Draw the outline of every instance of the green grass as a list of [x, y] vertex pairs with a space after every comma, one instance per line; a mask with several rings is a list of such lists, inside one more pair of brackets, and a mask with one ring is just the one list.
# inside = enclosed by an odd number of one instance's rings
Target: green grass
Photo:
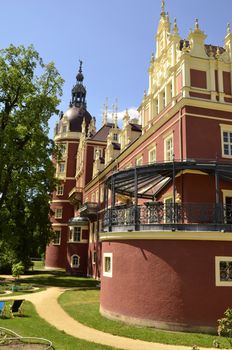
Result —
[[24, 311], [24, 316], [20, 317], [15, 317], [14, 319], [6, 318], [0, 318], [0, 327], [4, 327], [10, 329], [19, 334], [23, 336], [41, 337], [52, 341], [55, 350], [111, 350], [116, 349], [111, 347], [93, 343], [89, 342], [70, 336], [63, 332], [59, 331], [54, 327], [49, 324], [40, 318], [36, 312], [32, 304], [28, 302], [25, 302]]
[[147, 341], [167, 344], [191, 346], [196, 345], [199, 347], [213, 347], [213, 341], [216, 339], [220, 344], [220, 348], [230, 348], [227, 339], [221, 337], [210, 335], [194, 333], [173, 332], [156, 330], [151, 328], [130, 326], [122, 322], [112, 321], [101, 316], [99, 312], [99, 290], [74, 290], [72, 291], [67, 291], [60, 296], [59, 302], [66, 312], [72, 317], [82, 323], [90, 327], [112, 334]]
[[24, 283], [28, 283], [36, 285], [49, 286], [67, 287], [65, 288], [73, 287], [78, 287], [91, 288], [96, 287], [96, 286], [99, 282], [93, 279], [89, 278], [79, 277], [66, 275], [64, 272], [60, 271], [55, 271], [51, 272], [42, 274], [34, 274], [34, 275], [23, 280]]

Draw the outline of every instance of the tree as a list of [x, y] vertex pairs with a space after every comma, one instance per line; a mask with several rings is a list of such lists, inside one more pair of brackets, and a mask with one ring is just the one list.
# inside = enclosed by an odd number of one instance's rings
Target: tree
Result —
[[0, 246], [5, 249], [0, 254], [5, 257], [4, 263], [0, 260], [0, 264], [6, 264], [6, 255], [10, 257], [11, 264], [21, 261], [26, 268], [29, 263], [29, 258], [36, 244], [38, 250], [43, 251], [51, 237], [51, 227], [49, 217], [49, 203], [51, 192], [55, 189], [54, 167], [51, 160], [51, 156], [55, 151], [55, 145], [48, 137], [48, 122], [52, 114], [57, 113], [57, 106], [62, 92], [61, 88], [63, 81], [53, 63], [45, 64], [32, 45], [26, 48], [22, 46], [16, 47], [12, 45], [6, 49], [0, 50], [0, 182]]

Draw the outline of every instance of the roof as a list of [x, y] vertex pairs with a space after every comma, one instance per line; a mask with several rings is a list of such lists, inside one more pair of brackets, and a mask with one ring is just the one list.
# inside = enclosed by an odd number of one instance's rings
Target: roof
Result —
[[141, 132], [142, 130], [142, 125], [132, 123], [128, 123], [131, 125], [131, 130], [134, 131]]
[[[174, 162], [154, 163], [152, 164], [139, 166], [116, 172], [107, 179], [106, 183], [109, 189], [113, 186], [116, 193], [133, 196], [136, 191], [138, 197], [141, 198], [153, 199], [155, 194], [173, 178], [173, 174], [177, 175], [179, 173], [184, 170], [200, 170], [212, 176], [218, 175], [222, 180], [232, 182], [232, 170], [231, 161], [230, 163], [211, 161], [186, 160], [181, 162]], [[135, 184], [135, 178], [137, 178], [137, 182]]]
[[102, 126], [100, 130], [98, 130], [96, 134], [94, 134], [92, 138], [91, 139], [91, 140], [98, 141], [106, 142], [107, 141], [107, 137], [111, 128], [115, 126], [114, 125], [113, 123], [107, 123], [107, 124]]
[[[216, 55], [218, 49], [219, 49], [219, 53], [221, 54], [225, 52], [225, 49], [222, 47], [217, 46], [209, 44], [205, 44], [204, 46], [205, 46], [206, 53], [209, 57], [211, 52], [215, 58], [215, 54]], [[184, 40], [180, 40], [180, 50], [184, 49], [183, 48]], [[185, 39], [186, 47], [189, 47], [189, 42], [190, 41], [186, 40]]]

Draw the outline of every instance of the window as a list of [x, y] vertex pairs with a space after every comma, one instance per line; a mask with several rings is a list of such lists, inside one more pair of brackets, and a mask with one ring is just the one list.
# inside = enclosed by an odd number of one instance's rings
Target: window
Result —
[[104, 185], [101, 185], [100, 188], [100, 202], [102, 203], [104, 200]]
[[138, 166], [142, 165], [143, 161], [143, 157], [139, 157], [141, 158], [137, 158], [136, 161], [136, 166]]
[[80, 242], [81, 240], [81, 227], [75, 227], [77, 226], [73, 227], [70, 229], [69, 236], [69, 241], [72, 242]]
[[79, 227], [74, 227], [73, 237], [73, 241], [75, 242], [79, 242], [81, 239], [81, 228]]
[[93, 192], [91, 196], [91, 202], [94, 203], [95, 201], [95, 193]]
[[59, 145], [59, 149], [62, 156], [65, 155], [66, 151], [66, 144], [63, 144], [63, 143]]
[[103, 258], [103, 276], [108, 277], [112, 277], [112, 253], [104, 253]]
[[170, 86], [170, 96], [172, 100], [173, 94], [173, 86], [171, 82], [169, 86]]
[[99, 190], [96, 191], [96, 196], [95, 196], [97, 204], [99, 201]]
[[71, 267], [76, 268], [78, 268], [80, 265], [80, 257], [78, 255], [75, 255], [71, 256]]
[[224, 222], [228, 224], [232, 224], [232, 190], [230, 190], [222, 189], [223, 196], [224, 212]]
[[58, 162], [58, 172], [60, 173], [64, 173], [65, 171], [65, 163], [64, 162], [60, 162], [59, 164]]
[[216, 286], [232, 286], [232, 257], [215, 257], [215, 272]]
[[117, 134], [113, 134], [113, 140], [117, 142], [118, 140], [118, 135]]
[[60, 230], [56, 230], [54, 231], [54, 235], [53, 244], [56, 245], [60, 245], [61, 237], [61, 232]]
[[98, 158], [97, 157], [98, 154], [99, 158], [103, 157], [103, 149], [98, 147], [96, 148], [94, 148], [94, 159]]
[[149, 159], [149, 163], [153, 163], [156, 162], [156, 147], [155, 147], [150, 150], [148, 155]]
[[222, 156], [225, 157], [231, 158], [232, 156], [232, 125], [220, 124], [221, 132], [221, 140]]
[[92, 263], [95, 264], [96, 264], [96, 250], [93, 251], [92, 259]]
[[55, 211], [55, 218], [57, 219], [61, 219], [62, 218], [63, 210], [62, 208], [56, 208]]
[[167, 161], [172, 161], [173, 159], [174, 152], [173, 145], [173, 135], [171, 135], [166, 138], [165, 137], [164, 144], [164, 152], [165, 152], [164, 156], [164, 160]]
[[165, 108], [166, 104], [166, 99], [165, 92], [163, 92], [162, 97], [163, 108]]
[[158, 108], [158, 99], [156, 98], [154, 102], [154, 107], [155, 115], [157, 115], [159, 113]]
[[57, 194], [58, 196], [62, 196], [63, 194], [64, 186], [62, 185], [58, 185], [57, 188]]
[[228, 132], [224, 131], [223, 134], [223, 155], [226, 156], [232, 156], [232, 132]]

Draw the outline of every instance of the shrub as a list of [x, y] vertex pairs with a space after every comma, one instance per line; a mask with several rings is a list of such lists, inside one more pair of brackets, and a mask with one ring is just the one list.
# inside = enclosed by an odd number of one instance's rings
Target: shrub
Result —
[[224, 313], [224, 317], [218, 320], [218, 335], [220, 336], [227, 337], [230, 344], [231, 346], [232, 344], [232, 309], [230, 308], [228, 308]]
[[25, 273], [24, 272], [24, 264], [23, 266], [22, 262], [19, 262], [12, 265], [12, 276], [19, 279], [21, 274]]

